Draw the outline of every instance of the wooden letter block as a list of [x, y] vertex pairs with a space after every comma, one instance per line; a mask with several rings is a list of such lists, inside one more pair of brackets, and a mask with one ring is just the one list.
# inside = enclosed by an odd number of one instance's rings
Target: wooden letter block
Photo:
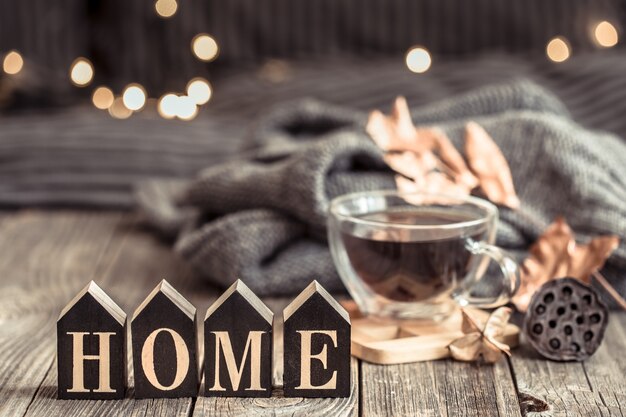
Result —
[[205, 363], [205, 392], [207, 396], [236, 397], [269, 397], [271, 393], [272, 333], [273, 313], [241, 280], [237, 280], [208, 310], [204, 322]]
[[57, 322], [58, 397], [62, 399], [117, 399], [124, 398], [127, 377], [126, 372], [125, 333], [126, 313], [100, 288], [92, 280], [62, 311]]
[[350, 339], [351, 325], [348, 313], [316, 280], [309, 285], [283, 310], [284, 330], [284, 397], [347, 397], [350, 393]]
[[196, 397], [198, 390], [197, 340], [196, 335], [196, 309], [164, 279], [149, 295], [136, 310], [131, 321], [131, 332], [135, 393], [136, 398], [159, 398]]

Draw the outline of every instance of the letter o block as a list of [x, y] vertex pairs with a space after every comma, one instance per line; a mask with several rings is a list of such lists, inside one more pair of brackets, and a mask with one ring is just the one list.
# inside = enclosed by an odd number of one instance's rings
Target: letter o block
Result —
[[131, 321], [131, 334], [136, 398], [163, 398], [196, 397], [198, 392], [197, 346], [196, 335], [196, 309], [165, 280], [159, 284], [136, 310]]

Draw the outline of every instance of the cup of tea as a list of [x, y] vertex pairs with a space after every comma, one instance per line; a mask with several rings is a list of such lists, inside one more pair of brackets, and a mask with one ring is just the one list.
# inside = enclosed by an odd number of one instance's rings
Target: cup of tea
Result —
[[[494, 245], [499, 212], [496, 206], [485, 200], [476, 197], [426, 193], [404, 193], [392, 190], [354, 193], [336, 197], [330, 204], [328, 220], [328, 238], [333, 259], [343, 283], [363, 313], [381, 317], [441, 320], [460, 306], [474, 305], [485, 308], [496, 307], [507, 303], [519, 287], [519, 274], [517, 264], [506, 252]], [[495, 282], [486, 282], [484, 277], [490, 260], [499, 265], [502, 277]], [[475, 289], [480, 283], [484, 293], [477, 295]]]

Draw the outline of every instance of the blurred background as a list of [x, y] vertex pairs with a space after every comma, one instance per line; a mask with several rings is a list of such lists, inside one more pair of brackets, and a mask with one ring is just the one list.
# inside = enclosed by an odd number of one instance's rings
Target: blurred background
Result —
[[106, 0], [0, 0], [0, 205], [5, 207], [40, 206], [69, 206], [127, 208], [133, 205], [133, 184], [148, 178], [189, 178], [202, 168], [233, 156], [254, 145], [254, 118], [281, 102], [308, 96], [360, 110], [387, 109], [393, 98], [402, 93], [412, 106], [418, 106], [488, 83], [522, 77], [536, 81], [558, 94], [579, 123], [626, 136], [626, 62], [621, 35], [626, 16], [626, 2], [615, 0], [528, 0], [522, 1], [482, 0], [470, 1], [446, 0]]

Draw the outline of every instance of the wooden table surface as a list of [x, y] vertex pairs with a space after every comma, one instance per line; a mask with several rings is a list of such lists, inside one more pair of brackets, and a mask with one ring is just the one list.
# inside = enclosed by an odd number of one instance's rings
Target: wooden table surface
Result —
[[[178, 399], [135, 400], [130, 389], [124, 401], [62, 401], [56, 399], [55, 323], [60, 310], [89, 280], [95, 279], [129, 314], [162, 278], [166, 278], [197, 307], [201, 317], [218, 293], [178, 261], [167, 247], [138, 225], [134, 216], [114, 212], [102, 213], [67, 211], [21, 211], [0, 213], [0, 416], [136, 416], [234, 416], [238, 415], [411, 416], [507, 416], [536, 415], [533, 410], [549, 408], [548, 412], [540, 415], [626, 416], [626, 313], [612, 313], [604, 343], [594, 356], [584, 363], [557, 363], [543, 360], [522, 344], [510, 359], [504, 358], [493, 366], [461, 363], [448, 360], [387, 366], [381, 366], [353, 360], [352, 396], [344, 399], [317, 399], [283, 398], [278, 388], [271, 399], [182, 398]], [[272, 309], [279, 312], [288, 300], [266, 299]], [[275, 382], [280, 382], [280, 368], [275, 367]]]

